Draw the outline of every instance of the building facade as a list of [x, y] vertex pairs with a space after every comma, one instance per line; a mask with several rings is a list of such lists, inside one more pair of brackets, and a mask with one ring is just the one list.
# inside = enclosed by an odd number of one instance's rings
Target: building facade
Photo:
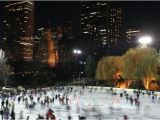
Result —
[[111, 53], [118, 44], [122, 36], [122, 9], [120, 8], [114, 8], [112, 7], [110, 2], [103, 2], [105, 1], [99, 2], [101, 1], [88, 2], [84, 1], [86, 2], [81, 2], [81, 32], [82, 36], [86, 36], [86, 39], [85, 44], [87, 43], [88, 47], [87, 45], [88, 50], [85, 50], [94, 55], [98, 55], [100, 57], [104, 55], [113, 54]]
[[48, 45], [47, 40], [45, 36], [45, 31], [47, 31], [43, 28], [39, 28], [41, 29], [37, 29], [36, 34], [34, 38], [34, 42], [33, 57], [35, 62], [46, 63], [48, 62]]
[[75, 39], [75, 36], [73, 36], [73, 24], [71, 20], [68, 20], [64, 22], [61, 26], [61, 32], [62, 36], [60, 40], [59, 38], [60, 43], [59, 41], [59, 47], [58, 45], [59, 49], [59, 57], [60, 55], [59, 59], [60, 57], [59, 61], [62, 63], [74, 62], [73, 61], [73, 42], [75, 41], [74, 37]]
[[34, 4], [33, 2], [25, 1], [18, 1], [16, 2], [6, 2], [5, 6], [5, 17], [3, 22], [5, 26], [5, 30], [3, 36], [2, 45], [3, 43], [3, 49], [4, 49], [6, 53], [8, 58], [14, 61], [20, 61], [18, 60], [25, 61], [32, 61], [33, 57], [33, 36], [34, 18]]
[[122, 30], [123, 32], [122, 27], [122, 9], [120, 8], [111, 8], [110, 11], [110, 16], [109, 20], [110, 18], [109, 25], [109, 31], [108, 36], [110, 37], [108, 37], [110, 40], [108, 44], [110, 45], [108, 46], [113, 48], [113, 49], [117, 47], [118, 46], [118, 42], [121, 40], [122, 36]]

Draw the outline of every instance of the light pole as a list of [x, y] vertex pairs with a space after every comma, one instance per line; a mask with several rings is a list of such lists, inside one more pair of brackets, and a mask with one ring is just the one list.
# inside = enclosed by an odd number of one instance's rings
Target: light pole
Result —
[[75, 73], [74, 78], [75, 76], [74, 82], [75, 84], [75, 80], [78, 74], [78, 63], [77, 56], [82, 54], [82, 51], [79, 49], [73, 49], [73, 54], [75, 55], [76, 59], [75, 63], [77, 64], [75, 64], [76, 70], [75, 68]]
[[151, 36], [143, 36], [139, 38], [138, 41], [140, 43], [140, 47], [143, 48], [147, 48], [147, 45], [151, 44], [152, 42], [153, 41]]

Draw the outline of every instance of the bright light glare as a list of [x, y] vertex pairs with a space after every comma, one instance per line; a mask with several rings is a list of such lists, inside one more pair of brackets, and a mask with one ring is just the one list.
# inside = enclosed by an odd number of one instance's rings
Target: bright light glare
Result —
[[81, 51], [79, 50], [76, 51], [78, 52], [76, 53], [81, 54]]
[[77, 53], [77, 50], [73, 50], [73, 53]]
[[73, 51], [74, 54], [81, 54], [83, 52], [81, 50], [75, 49]]
[[149, 36], [143, 36], [145, 37], [141, 37], [138, 41], [142, 44], [150, 44], [152, 42], [152, 38]]

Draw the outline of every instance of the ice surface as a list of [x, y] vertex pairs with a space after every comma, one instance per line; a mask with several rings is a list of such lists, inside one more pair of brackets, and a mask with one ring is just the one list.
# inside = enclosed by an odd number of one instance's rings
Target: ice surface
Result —
[[[100, 88], [102, 87], [88, 87], [83, 90], [83, 88], [81, 87], [73, 86], [73, 91], [71, 92], [67, 92], [67, 87], [65, 87], [65, 89], [60, 91], [56, 90], [53, 91], [49, 90], [47, 91], [47, 95], [51, 98], [56, 95], [60, 94], [62, 96], [68, 96], [69, 100], [67, 105], [65, 100], [64, 104], [59, 103], [59, 100], [55, 100], [54, 103], [49, 105], [42, 108], [40, 103], [37, 102], [37, 96], [33, 95], [34, 96], [34, 100], [36, 103], [35, 109], [29, 110], [31, 109], [25, 109], [25, 105], [22, 101], [18, 104], [17, 98], [20, 96], [16, 96], [15, 105], [16, 120], [20, 120], [20, 112], [23, 111], [23, 118], [26, 120], [27, 116], [29, 116], [29, 120], [36, 120], [38, 114], [45, 116], [48, 109], [49, 108], [53, 109], [56, 120], [68, 120], [68, 115], [72, 116], [72, 120], [79, 120], [79, 115], [81, 116], [85, 116], [87, 120], [123, 120], [123, 116], [126, 115], [128, 116], [129, 120], [155, 120], [155, 119], [159, 120], [160, 118], [160, 109], [159, 111], [160, 105], [159, 92], [154, 93], [158, 95], [157, 97], [158, 98], [153, 101], [152, 99], [152, 95], [148, 96], [146, 93], [143, 97], [143, 95], [140, 95], [140, 107], [135, 106], [135, 104], [131, 105], [129, 100], [127, 103], [124, 95], [121, 99], [119, 93], [124, 93], [124, 90], [120, 89], [114, 89], [114, 91], [118, 94], [116, 95], [112, 95], [110, 89], [111, 88], [106, 87]], [[127, 89], [129, 90], [126, 90], [128, 94], [134, 98], [136, 97], [136, 96], [131, 89]], [[43, 94], [41, 98], [42, 99], [44, 99], [45, 95]], [[70, 110], [67, 110], [67, 106], [70, 106]], [[13, 101], [10, 97], [9, 99], [10, 102]], [[28, 93], [25, 97], [29, 97]], [[0, 103], [2, 99], [1, 97], [0, 101]], [[1, 120], [1, 115], [0, 118]]]

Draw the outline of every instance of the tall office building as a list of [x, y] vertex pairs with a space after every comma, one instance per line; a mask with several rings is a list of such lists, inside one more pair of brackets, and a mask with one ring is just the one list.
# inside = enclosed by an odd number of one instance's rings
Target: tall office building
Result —
[[34, 6], [33, 2], [27, 1], [17, 1], [15, 2], [6, 2], [5, 6], [5, 18], [3, 22], [4, 22], [5, 26], [5, 30], [3, 39], [2, 44], [3, 44], [3, 48], [7, 54], [8, 58], [9, 58], [14, 61], [20, 61], [18, 60], [25, 61], [32, 61], [33, 55], [33, 33], [34, 17], [33, 10]]
[[118, 40], [120, 40], [122, 36], [122, 9], [120, 8], [111, 8], [110, 10], [110, 14], [109, 29], [109, 34], [108, 32], [109, 37], [108, 37], [110, 40], [110, 46], [116, 47], [118, 43]]
[[[72, 62], [73, 60], [73, 43], [75, 39], [74, 40], [75, 36], [73, 34], [73, 26], [72, 21], [68, 20], [64, 22], [61, 26], [61, 30], [62, 38], [61, 37], [59, 44], [60, 42], [59, 47], [59, 53], [60, 59], [59, 59], [61, 63], [65, 63]], [[76, 42], [78, 41], [77, 39]]]
[[101, 1], [103, 2], [97, 1], [93, 1], [95, 2], [81, 2], [81, 32], [83, 36], [87, 36], [86, 37], [85, 45], [87, 42], [88, 46], [85, 48], [88, 48], [89, 53], [97, 55], [100, 57], [107, 54], [112, 54], [111, 52], [117, 45], [117, 41], [121, 38], [122, 34], [122, 12], [121, 8], [114, 8], [111, 6], [111, 2], [107, 2]]
[[82, 35], [88, 37], [88, 40], [83, 42], [89, 42], [86, 44], [88, 44], [87, 48], [90, 48], [86, 51], [90, 51], [88, 52], [94, 54], [98, 54], [98, 53], [101, 47], [105, 47], [107, 43], [107, 33], [108, 31], [109, 11], [110, 6], [108, 2], [81, 2], [81, 31]]
[[73, 28], [72, 21], [68, 20], [67, 22], [63, 24], [61, 28], [62, 28], [62, 33], [64, 38], [72, 39], [73, 37]]
[[45, 36], [45, 31], [47, 31], [43, 28], [41, 28], [36, 31], [37, 34], [34, 39], [34, 43], [33, 56], [35, 62], [46, 63], [48, 62], [48, 45], [47, 40]]

